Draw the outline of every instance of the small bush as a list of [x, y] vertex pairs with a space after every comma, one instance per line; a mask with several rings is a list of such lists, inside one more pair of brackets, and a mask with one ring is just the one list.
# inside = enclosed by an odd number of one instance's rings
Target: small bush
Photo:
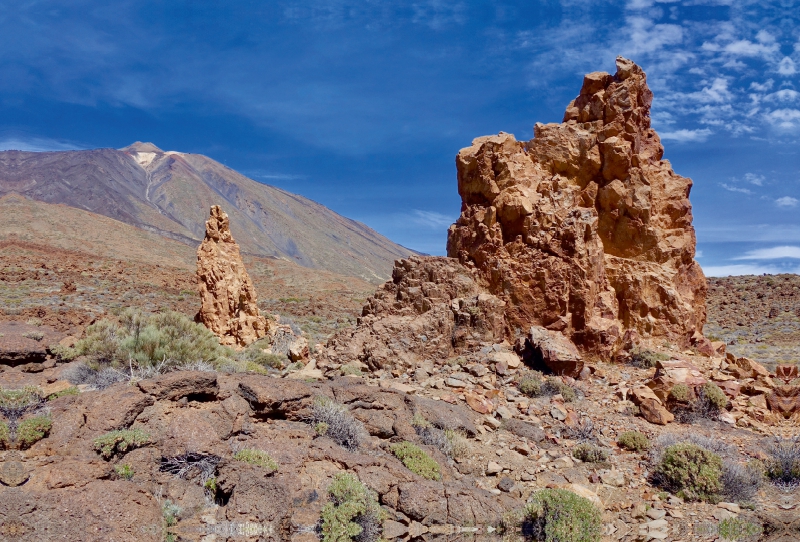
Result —
[[549, 395], [561, 394], [565, 402], [573, 402], [578, 398], [574, 388], [566, 384], [556, 377], [548, 377], [545, 381], [544, 386], [546, 394]]
[[567, 427], [564, 434], [565, 434], [567, 438], [581, 442], [590, 442], [596, 440], [595, 429], [594, 424], [590, 418], [584, 416], [580, 422], [572, 426]]
[[273, 460], [269, 454], [261, 450], [246, 448], [236, 452], [233, 457], [237, 460], [266, 469], [273, 472], [278, 470], [278, 464]]
[[92, 367], [82, 363], [70, 367], [63, 372], [63, 377], [71, 383], [77, 385], [85, 384], [100, 390], [104, 389], [113, 384], [122, 381], [128, 380], [131, 376], [111, 367]]
[[358, 366], [354, 365], [345, 365], [340, 368], [340, 372], [342, 376], [354, 375], [355, 376], [360, 376], [363, 374], [361, 370]]
[[165, 500], [162, 506], [162, 513], [167, 526], [170, 527], [174, 526], [178, 522], [178, 517], [182, 511], [181, 507], [173, 503], [169, 500]]
[[432, 424], [419, 413], [415, 413], [412, 418], [411, 425], [416, 428], [421, 428], [432, 427]]
[[762, 534], [763, 530], [762, 526], [738, 517], [722, 519], [718, 526], [718, 533], [722, 540], [734, 542], [756, 537]]
[[31, 317], [33, 318], [29, 318], [26, 322], [26, 324], [37, 327], [42, 325], [42, 321], [40, 318], [36, 317]]
[[646, 435], [637, 431], [628, 431], [621, 434], [618, 438], [619, 445], [624, 448], [631, 451], [639, 452], [647, 450], [650, 446], [650, 442]]
[[16, 441], [24, 448], [29, 447], [43, 438], [48, 434], [52, 427], [52, 421], [49, 416], [43, 415], [39, 415], [21, 421], [16, 428]]
[[572, 454], [575, 458], [585, 462], [603, 462], [608, 460], [609, 454], [607, 450], [588, 443], [581, 443], [574, 447]]
[[208, 491], [212, 495], [216, 495], [218, 488], [217, 480], [214, 476], [205, 481], [203, 485], [204, 490]]
[[390, 449], [393, 454], [410, 470], [416, 474], [430, 480], [437, 480], [441, 479], [441, 472], [439, 464], [423, 450], [414, 444], [406, 441], [392, 445]]
[[50, 401], [66, 396], [73, 396], [81, 394], [79, 390], [76, 386], [73, 386], [58, 392], [49, 395], [45, 400]]
[[0, 446], [5, 447], [9, 446], [11, 442], [10, 437], [10, 431], [7, 423], [3, 422], [0, 422]]
[[236, 355], [236, 358], [241, 361], [250, 362], [264, 368], [269, 368], [279, 370], [283, 368], [288, 359], [285, 355], [281, 355], [270, 352], [265, 352], [270, 346], [268, 339], [263, 339], [253, 343]]
[[709, 381], [702, 386], [700, 394], [702, 400], [706, 402], [709, 408], [717, 411], [725, 409], [728, 403], [727, 397], [721, 389], [714, 383]]
[[327, 432], [329, 428], [328, 424], [324, 422], [320, 422], [314, 425], [314, 431], [320, 436], [324, 436]]
[[758, 462], [751, 462], [745, 465], [736, 462], [725, 460], [723, 463], [722, 475], [721, 479], [723, 487], [722, 495], [730, 502], [738, 502], [745, 503], [750, 501], [755, 495], [763, 483], [764, 478], [763, 469], [763, 465]]
[[468, 457], [471, 452], [471, 445], [464, 431], [452, 429], [445, 429], [444, 432], [446, 438], [449, 444], [450, 453], [445, 455], [447, 455], [453, 459], [462, 459]]
[[310, 421], [311, 425], [315, 427], [322, 422], [328, 426], [325, 435], [341, 446], [349, 450], [356, 450], [366, 438], [368, 434], [362, 423], [353, 417], [345, 406], [339, 404], [327, 397], [321, 396], [315, 399], [312, 409], [312, 413]]
[[131, 465], [126, 464], [115, 465], [114, 469], [117, 475], [122, 479], [127, 480], [131, 480], [134, 475], [134, 471]]
[[544, 393], [541, 374], [536, 372], [528, 372], [521, 377], [518, 384], [518, 389], [522, 394], [532, 398], [540, 396]]
[[215, 475], [217, 466], [221, 460], [217, 455], [188, 452], [181, 455], [173, 457], [162, 457], [160, 462], [159, 471], [168, 473], [180, 479], [197, 479], [200, 485], [204, 486], [207, 481]]
[[322, 542], [377, 542], [380, 537], [383, 522], [387, 515], [378, 503], [376, 494], [368, 489], [353, 475], [349, 473], [337, 473], [328, 489], [329, 502], [324, 506], [321, 515]]
[[687, 385], [682, 383], [679, 383], [674, 385], [670, 392], [670, 398], [674, 400], [674, 401], [688, 403], [692, 397], [692, 393], [690, 389]]
[[713, 500], [723, 489], [721, 478], [722, 474], [722, 461], [719, 455], [693, 444], [685, 443], [671, 445], [665, 449], [660, 463], [656, 466], [655, 474], [659, 484], [686, 500]]
[[653, 368], [657, 366], [658, 362], [670, 360], [671, 356], [661, 353], [638, 347], [636, 347], [631, 350], [631, 363], [636, 367], [644, 369]]
[[800, 482], [800, 443], [797, 438], [792, 439], [779, 439], [767, 447], [767, 455], [769, 456], [764, 465], [767, 478], [775, 484], [784, 487], [796, 487]]
[[21, 389], [0, 389], [0, 410], [2, 410], [4, 415], [8, 416], [8, 411], [23, 410], [37, 406], [42, 402], [41, 391], [38, 387], [32, 386], [28, 386]]
[[43, 333], [39, 331], [31, 331], [24, 333], [22, 336], [31, 339], [35, 341], [41, 341], [44, 337], [44, 333]]
[[601, 539], [602, 533], [601, 513], [591, 501], [567, 490], [559, 489], [542, 489], [533, 494], [524, 511], [523, 524], [523, 534], [530, 536], [534, 540], [545, 542], [596, 542]]
[[150, 442], [150, 435], [139, 429], [129, 429], [127, 430], [116, 430], [94, 439], [93, 444], [94, 449], [100, 453], [102, 457], [107, 459], [113, 456], [117, 452], [123, 453], [146, 444]]

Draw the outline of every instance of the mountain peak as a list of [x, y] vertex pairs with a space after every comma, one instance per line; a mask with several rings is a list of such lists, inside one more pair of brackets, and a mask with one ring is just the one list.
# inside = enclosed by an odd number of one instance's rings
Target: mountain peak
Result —
[[130, 145], [119, 150], [127, 152], [150, 152], [163, 153], [164, 151], [152, 143], [150, 142], [143, 142], [137, 141]]

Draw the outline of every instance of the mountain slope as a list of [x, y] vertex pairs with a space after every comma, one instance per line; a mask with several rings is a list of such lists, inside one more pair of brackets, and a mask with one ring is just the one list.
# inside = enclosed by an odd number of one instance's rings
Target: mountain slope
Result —
[[10, 151], [0, 152], [0, 196], [13, 192], [46, 203], [59, 203], [100, 214], [194, 246], [202, 240], [208, 211], [211, 205], [220, 204], [229, 215], [234, 236], [244, 251], [251, 254], [283, 258], [311, 268], [325, 269], [379, 283], [389, 277], [393, 260], [410, 255], [412, 251], [394, 243], [363, 224], [346, 218], [315, 202], [277, 188], [256, 182], [202, 155], [163, 151], [151, 143], [137, 143], [125, 148], [59, 152], [34, 152]]

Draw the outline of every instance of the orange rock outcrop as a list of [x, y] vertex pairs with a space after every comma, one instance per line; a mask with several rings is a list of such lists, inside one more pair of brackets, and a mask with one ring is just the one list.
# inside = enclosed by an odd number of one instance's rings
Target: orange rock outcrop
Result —
[[238, 347], [245, 346], [267, 335], [269, 329], [268, 320], [259, 313], [255, 289], [243, 263], [238, 246], [231, 235], [228, 217], [219, 206], [212, 206], [210, 213], [210, 217], [206, 223], [206, 235], [197, 252], [197, 278], [201, 304], [196, 320], [204, 325], [219, 337], [222, 344]]
[[696, 241], [689, 198], [692, 181], [674, 173], [656, 133], [650, 126], [651, 93], [642, 69], [629, 60], [618, 58], [616, 75], [596, 71], [585, 76], [580, 95], [569, 104], [562, 123], [536, 124], [534, 139], [524, 142], [507, 133], [479, 138], [457, 155], [458, 189], [462, 199], [462, 213], [449, 232], [447, 254], [476, 269], [488, 291], [504, 300], [508, 335], [536, 324], [566, 334], [584, 351], [599, 354], [611, 352], [631, 340], [658, 338], [686, 345], [701, 334], [705, 319], [706, 280], [694, 258]]

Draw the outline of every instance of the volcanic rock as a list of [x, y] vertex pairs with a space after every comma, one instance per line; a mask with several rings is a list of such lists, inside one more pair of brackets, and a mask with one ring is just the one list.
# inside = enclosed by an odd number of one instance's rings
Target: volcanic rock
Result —
[[560, 333], [550, 331], [538, 326], [532, 326], [530, 330], [528, 336], [518, 342], [517, 348], [527, 363], [535, 368], [544, 366], [555, 374], [576, 377], [581, 373], [584, 365], [580, 354], [574, 344]]
[[266, 335], [269, 328], [267, 319], [260, 315], [254, 286], [245, 268], [237, 245], [230, 232], [228, 216], [217, 206], [212, 206], [210, 212], [211, 216], [207, 222], [205, 239], [198, 249], [197, 258], [197, 278], [202, 307], [195, 318], [219, 337], [222, 344], [233, 346], [245, 346]]
[[505, 301], [508, 327], [527, 329], [534, 325], [563, 332], [586, 352], [603, 353], [620, 347], [626, 330], [635, 330], [642, 338], [659, 337], [686, 347], [705, 322], [706, 280], [694, 259], [696, 242], [688, 196], [693, 181], [675, 174], [668, 161], [662, 160], [663, 148], [650, 123], [651, 92], [642, 69], [629, 60], [618, 58], [616, 75], [598, 72], [586, 76], [579, 96], [568, 107], [562, 124], [535, 124], [535, 138], [524, 143], [507, 134], [477, 138], [457, 155], [458, 186], [463, 212], [448, 234], [448, 255], [474, 267], [490, 292]]

